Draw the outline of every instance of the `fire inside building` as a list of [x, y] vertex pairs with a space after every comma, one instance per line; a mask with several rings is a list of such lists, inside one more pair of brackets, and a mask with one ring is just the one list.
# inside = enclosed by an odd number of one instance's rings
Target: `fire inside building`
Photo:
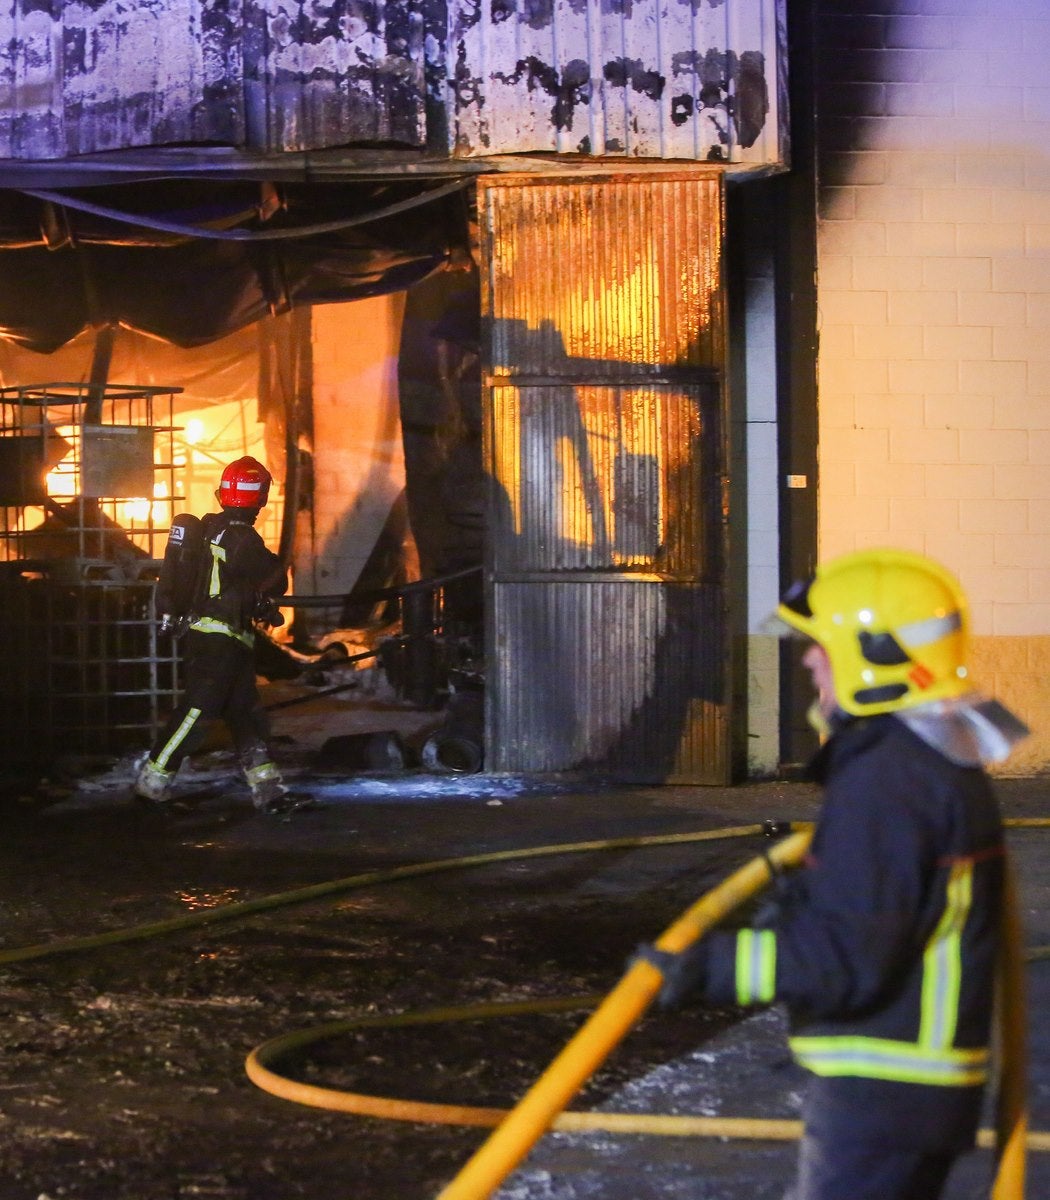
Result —
[[282, 675], [325, 652], [376, 657], [399, 694], [471, 731], [449, 743], [448, 763], [529, 772], [579, 771], [659, 782], [724, 782], [747, 769], [742, 660], [733, 665], [730, 449], [726, 185], [779, 172], [786, 165], [785, 35], [780, 4], [532, 10], [489, 14], [459, 3], [303, 10], [300, 21], [248, 4], [243, 25], [202, 4], [188, 25], [163, 1], [128, 11], [105, 5], [51, 16], [19, 1], [8, 7], [15, 53], [0, 60], [0, 76], [13, 99], [0, 118], [4, 200], [0, 217], [5, 603], [4, 688], [52, 744], [114, 749], [149, 735], [178, 685], [178, 653], [156, 639], [149, 591], [172, 516], [206, 509], [223, 461], [252, 452], [270, 465], [278, 483], [262, 529], [293, 574], [285, 627], [260, 639], [260, 673]]
[[[327, 1197], [482, 1199], [520, 1167], [503, 1198], [774, 1200], [801, 1162], [800, 1187], [844, 1194], [982, 1196], [1050, 1195], [1049, 1142], [1046, 1028], [1025, 1016], [1045, 1009], [1047, 940], [1046, 771], [1050, 758], [1050, 104], [1047, 0], [381, 0], [0, 0], [0, 797], [5, 803], [0, 1008], [7, 1022], [2, 1200]], [[221, 473], [249, 455], [274, 476], [256, 528], [291, 580], [278, 620], [254, 631], [252, 664], [282, 728], [321, 730], [336, 779], [308, 765], [302, 805], [243, 804], [236, 791], [135, 793], [191, 658], [162, 628], [157, 582], [173, 520], [213, 512]], [[873, 628], [872, 585], [839, 582], [853, 625], [823, 607], [818, 569], [845, 558], [894, 572], [885, 592], [928, 606]], [[549, 1057], [538, 1015], [564, 1031], [582, 1008], [594, 1014], [507, 1121], [498, 1109]], [[625, 1065], [590, 1079], [629, 1027], [640, 1036]], [[833, 647], [844, 626], [856, 672], [841, 694]], [[823, 790], [795, 775], [825, 738]], [[794, 644], [764, 624], [781, 599]], [[497, 1131], [449, 1183], [484, 1124]], [[340, 1120], [303, 1115], [323, 1091]], [[771, 882], [773, 903], [745, 908]]]
[[[169, 526], [178, 513], [214, 510], [216, 482], [227, 462], [247, 452], [270, 464], [281, 484], [260, 517], [259, 531], [291, 567], [296, 594], [279, 630], [256, 630], [258, 670], [264, 678], [296, 678], [320, 663], [380, 661], [396, 692], [424, 711], [447, 705], [451, 686], [480, 695], [482, 485], [477, 271], [434, 271], [448, 245], [441, 213], [426, 218], [418, 274], [429, 272], [406, 306], [404, 292], [334, 306], [311, 322], [307, 310], [261, 320], [205, 345], [182, 350], [121, 326], [86, 333], [49, 355], [7, 347], [3, 352], [5, 377], [44, 379], [0, 388], [3, 406], [5, 607], [9, 615], [3, 682], [23, 717], [9, 728], [7, 755], [124, 750], [149, 743], [179, 690], [179, 646], [161, 633], [153, 595]], [[364, 321], [351, 364], [353, 391], [311, 347], [312, 335], [344, 354], [350, 341], [339, 329], [346, 320]], [[181, 379], [181, 384], [121, 384], [112, 379]], [[472, 752], [480, 759], [481, 731], [471, 719]], [[178, 305], [165, 332], [177, 338]], [[45, 739], [25, 737], [29, 729], [48, 731]], [[411, 341], [399, 354], [400, 327]]]

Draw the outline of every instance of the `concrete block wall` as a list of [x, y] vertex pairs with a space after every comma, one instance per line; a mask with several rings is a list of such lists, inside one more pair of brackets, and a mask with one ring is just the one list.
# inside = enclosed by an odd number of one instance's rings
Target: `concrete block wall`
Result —
[[1004, 770], [1030, 773], [1050, 766], [1050, 4], [1039, 0], [817, 0], [819, 395], [819, 549], [821, 558], [872, 545], [898, 545], [935, 556], [960, 575], [974, 612], [974, 680], [1016, 710], [1035, 730]]

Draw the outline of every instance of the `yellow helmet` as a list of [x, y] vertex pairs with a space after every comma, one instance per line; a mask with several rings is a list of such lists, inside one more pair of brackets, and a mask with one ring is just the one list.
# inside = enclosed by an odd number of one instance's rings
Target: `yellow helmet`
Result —
[[776, 616], [822, 646], [828, 655], [839, 706], [856, 716], [890, 712], [959, 696], [971, 690], [967, 668], [969, 620], [966, 598], [958, 581], [944, 567], [924, 556], [896, 549], [870, 549], [838, 557], [818, 567], [812, 579], [793, 586], [779, 604]]

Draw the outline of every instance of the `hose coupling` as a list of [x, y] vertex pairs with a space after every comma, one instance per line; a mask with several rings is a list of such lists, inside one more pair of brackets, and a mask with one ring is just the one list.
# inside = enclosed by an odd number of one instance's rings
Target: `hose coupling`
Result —
[[792, 832], [792, 822], [789, 820], [767, 820], [762, 823], [762, 832], [764, 837], [771, 838], [776, 838], [784, 836]]

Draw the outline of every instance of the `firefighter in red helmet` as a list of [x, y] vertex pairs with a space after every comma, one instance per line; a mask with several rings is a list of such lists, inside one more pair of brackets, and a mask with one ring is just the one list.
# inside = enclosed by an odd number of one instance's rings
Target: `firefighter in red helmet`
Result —
[[216, 494], [222, 510], [202, 517], [178, 514], [171, 527], [157, 590], [157, 609], [162, 615], [162, 629], [185, 630], [184, 687], [179, 701], [136, 776], [135, 792], [140, 798], [160, 804], [167, 800], [179, 766], [201, 743], [208, 720], [221, 719], [227, 724], [256, 808], [271, 813], [289, 808], [288, 790], [267, 746], [268, 722], [256, 688], [254, 645], [256, 623], [281, 624], [276, 599], [287, 591], [287, 574], [277, 556], [266, 547], [254, 525], [268, 498], [272, 476], [258, 460], [246, 455], [225, 467]]

